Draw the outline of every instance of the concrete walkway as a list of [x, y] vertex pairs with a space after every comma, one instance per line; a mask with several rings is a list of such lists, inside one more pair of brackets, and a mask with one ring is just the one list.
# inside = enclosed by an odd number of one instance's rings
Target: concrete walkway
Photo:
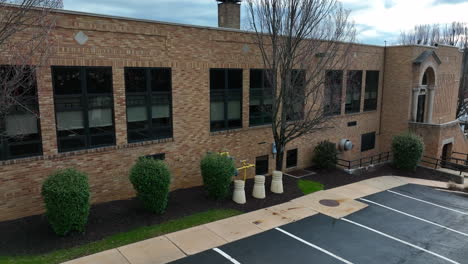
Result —
[[[410, 183], [436, 187], [446, 187], [446, 183], [442, 182], [410, 178], [394, 176], [383, 176], [336, 188], [317, 192], [298, 198], [286, 203], [199, 226], [117, 248], [67, 262], [65, 264], [89, 264], [93, 263], [106, 264], [151, 264], [166, 263], [216, 247], [292, 222], [320, 213], [336, 218], [341, 218], [367, 207], [367, 205], [355, 200], [359, 198]], [[318, 202], [324, 199], [337, 200], [340, 205], [336, 207], [325, 207]]]

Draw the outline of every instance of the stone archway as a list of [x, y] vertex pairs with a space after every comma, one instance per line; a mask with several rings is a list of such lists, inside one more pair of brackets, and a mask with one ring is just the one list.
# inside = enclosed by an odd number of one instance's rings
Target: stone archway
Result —
[[432, 123], [432, 119], [434, 104], [435, 89], [436, 79], [436, 74], [434, 68], [431, 66], [427, 66], [419, 77], [418, 87], [413, 89], [413, 98], [412, 119], [414, 122], [423, 123]]

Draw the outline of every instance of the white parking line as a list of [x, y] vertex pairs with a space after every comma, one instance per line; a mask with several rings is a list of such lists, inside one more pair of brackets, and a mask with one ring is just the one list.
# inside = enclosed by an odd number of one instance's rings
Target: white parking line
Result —
[[213, 248], [213, 250], [221, 255], [230, 261], [235, 264], [242, 264], [236, 260], [226, 253], [218, 248]]
[[468, 213], [467, 213], [454, 209], [440, 205], [430, 202], [413, 197], [396, 192], [395, 191], [387, 190], [389, 192], [395, 194], [411, 199], [428, 204], [438, 207], [455, 212], [460, 213], [458, 214], [468, 215]]
[[373, 201], [362, 198], [359, 198], [359, 200], [379, 206], [398, 213], [405, 215], [424, 222], [428, 223], [447, 230], [457, 233], [464, 236], [468, 237], [468, 234], [464, 233], [454, 229], [444, 226], [428, 220], [409, 214], [390, 207], [383, 205]]
[[299, 241], [307, 245], [324, 253], [330, 256], [343, 262], [343, 263], [352, 264], [354, 264], [353, 263], [338, 256], [320, 247], [302, 239], [280, 228], [274, 228], [277, 230]]
[[460, 263], [443, 256], [436, 253], [423, 248], [410, 243], [397, 238], [377, 230], [358, 223], [347, 219], [345, 218], [341, 218], [341, 220], [342, 220], [355, 225], [366, 229], [386, 237], [414, 248], [425, 252], [442, 259], [454, 264], [460, 264]]

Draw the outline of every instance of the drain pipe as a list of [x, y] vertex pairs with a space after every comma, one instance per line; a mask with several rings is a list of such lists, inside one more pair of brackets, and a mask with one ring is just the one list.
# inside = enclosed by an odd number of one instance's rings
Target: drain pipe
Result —
[[382, 84], [381, 101], [380, 108], [379, 127], [379, 136], [381, 136], [382, 132], [382, 121], [383, 117], [382, 112], [383, 114], [384, 98], [385, 79], [386, 61], [387, 54], [386, 56], [387, 50], [387, 41], [385, 41], [384, 52], [383, 59], [382, 78]]

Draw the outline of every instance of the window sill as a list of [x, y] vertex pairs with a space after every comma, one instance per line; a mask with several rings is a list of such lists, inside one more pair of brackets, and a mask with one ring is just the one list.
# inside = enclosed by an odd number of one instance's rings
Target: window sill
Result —
[[245, 128], [237, 128], [235, 129], [229, 129], [225, 130], [215, 131], [210, 132], [210, 136], [222, 135], [227, 134], [237, 133], [245, 130]]

